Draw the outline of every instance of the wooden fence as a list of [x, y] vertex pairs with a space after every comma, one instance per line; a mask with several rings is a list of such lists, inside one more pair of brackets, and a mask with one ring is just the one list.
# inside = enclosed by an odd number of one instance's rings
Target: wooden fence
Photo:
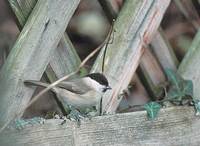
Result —
[[[194, 95], [197, 99], [200, 95], [199, 84], [200, 71], [198, 69], [200, 53], [199, 46], [199, 32], [196, 36], [192, 45], [183, 61], [178, 69], [179, 64], [173, 51], [159, 26], [165, 12], [171, 0], [126, 0], [121, 11], [117, 14], [108, 0], [99, 0], [102, 7], [111, 23], [113, 18], [117, 18], [114, 23], [115, 37], [112, 44], [108, 45], [106, 62], [105, 67], [105, 74], [113, 88], [111, 92], [105, 94], [103, 101], [103, 110], [109, 115], [92, 118], [92, 120], [82, 120], [80, 127], [70, 121], [61, 124], [62, 120], [54, 119], [50, 120], [46, 120], [42, 123], [33, 125], [29, 125], [21, 129], [5, 128], [0, 134], [0, 145], [154, 145], [198, 145], [200, 141], [198, 128], [200, 126], [198, 117], [195, 117], [193, 108], [189, 107], [170, 107], [162, 109], [157, 119], [153, 121], [147, 119], [145, 111], [119, 114], [114, 114], [122, 99], [118, 97], [128, 85], [133, 77], [138, 66], [140, 67], [145, 76], [153, 95], [157, 94], [153, 91], [157, 85], [166, 80], [164, 75], [163, 68], [170, 68], [179, 72], [183, 77], [193, 80], [194, 84]], [[8, 57], [1, 70], [0, 77], [0, 127], [3, 127], [16, 118], [21, 117], [24, 109], [29, 102], [34, 90], [24, 86], [23, 81], [28, 79], [35, 80], [40, 80], [45, 71], [50, 81], [52, 82], [76, 70], [81, 62], [69, 38], [65, 32], [67, 26], [80, 1], [80, 0], [23, 0], [8, 0], [9, 3], [18, 21], [19, 28], [21, 28], [21, 32]], [[104, 48], [102, 48], [93, 66], [91, 72], [100, 71]], [[152, 47], [157, 60], [147, 46], [149, 43]], [[137, 78], [136, 81], [140, 82]]]

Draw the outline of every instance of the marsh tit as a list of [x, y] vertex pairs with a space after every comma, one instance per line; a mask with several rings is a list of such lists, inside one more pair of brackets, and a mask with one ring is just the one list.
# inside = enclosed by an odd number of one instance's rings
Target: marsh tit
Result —
[[[106, 91], [111, 89], [108, 82], [107, 78], [101, 73], [92, 73], [80, 78], [71, 80], [63, 81], [61, 82], [51, 89], [51, 91], [55, 93], [60, 101], [65, 105], [70, 106], [72, 106], [77, 109], [90, 108], [95, 106], [97, 110], [98, 111], [100, 107], [100, 101], [102, 97], [103, 93], [107, 92]], [[32, 85], [45, 87], [49, 86], [49, 84], [38, 81], [31, 80], [27, 80], [23, 82], [27, 85]]]

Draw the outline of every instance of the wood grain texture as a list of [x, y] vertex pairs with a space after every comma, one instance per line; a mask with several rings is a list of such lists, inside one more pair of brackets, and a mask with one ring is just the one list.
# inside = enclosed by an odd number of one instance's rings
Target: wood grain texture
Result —
[[[60, 78], [76, 70], [79, 65], [81, 61], [76, 52], [75, 49], [66, 33], [64, 33], [58, 45], [57, 50], [56, 48], [53, 54], [49, 65], [46, 70], [46, 73], [48, 77], [51, 82], [57, 80], [57, 78]], [[19, 23], [19, 28], [23, 28], [23, 27], [25, 24], [37, 1], [38, 0], [10, 0], [8, 1]]]
[[18, 24], [18, 26], [21, 30], [25, 24], [37, 1], [38, 0], [8, 0], [8, 2], [14, 13], [16, 18], [17, 18]]
[[[152, 36], [156, 31], [159, 25], [165, 11], [169, 4], [170, 0], [166, 0], [162, 1], [158, 0], [127, 0], [122, 8], [114, 25], [115, 32], [114, 33], [114, 38], [113, 43], [108, 46], [106, 59], [105, 62], [105, 74], [108, 78], [109, 82], [110, 82], [113, 89], [111, 92], [106, 93], [103, 99], [103, 109], [108, 113], [113, 113], [117, 108], [121, 100], [119, 96], [122, 92], [128, 85], [139, 63], [139, 61], [143, 52], [142, 45], [144, 45], [144, 41], [146, 43], [150, 42]], [[104, 49], [102, 49], [93, 67], [92, 72], [101, 71], [102, 58]]]
[[[66, 33], [64, 33], [63, 36], [60, 41], [51, 58], [51, 60], [45, 71], [45, 74], [50, 82], [53, 82], [59, 78], [60, 78], [76, 70], [78, 67], [81, 61], [76, 52], [75, 49]], [[14, 13], [15, 17], [17, 18], [16, 22], [18, 22], [19, 28], [21, 30], [25, 24], [36, 3], [37, 3], [37, 0], [9, 0], [8, 2], [11, 8]], [[56, 96], [55, 98], [57, 103], [60, 108], [63, 109], [60, 103], [58, 98]], [[63, 113], [65, 113], [64, 110], [63, 111], [62, 109]]]
[[194, 39], [192, 43], [190, 49], [189, 47], [188, 51], [185, 56], [178, 69], [178, 72], [186, 79], [192, 80], [194, 85], [194, 98], [196, 98], [200, 99], [200, 71], [199, 67], [200, 61], [200, 30], [199, 30]]
[[39, 80], [49, 62], [53, 52], [56, 47], [66, 28], [68, 23], [76, 8], [80, 0], [73, 1], [67, 0], [55, 0], [51, 1], [45, 0], [39, 0], [36, 5], [27, 22], [19, 36], [6, 61], [4, 64], [0, 73], [0, 97], [1, 95], [0, 104], [0, 127], [7, 121], [11, 119], [19, 112], [24, 109], [31, 97], [33, 90], [29, 88], [24, 86], [23, 81], [28, 79]]
[[[133, 87], [131, 94], [129, 94], [129, 96], [125, 98], [125, 97], [123, 98], [118, 107], [118, 111], [121, 111], [124, 106], [127, 108], [130, 104], [131, 106], [133, 105], [140, 104], [143, 100], [143, 104], [146, 100], [147, 102], [149, 99], [147, 92], [145, 88], [141, 82], [137, 74], [138, 73], [135, 73], [131, 82], [129, 83], [132, 84], [132, 83], [134, 84]], [[113, 25], [113, 20], [116, 19], [119, 12], [114, 9], [114, 5], [113, 5], [112, 1], [108, 0], [98, 0], [98, 1], [103, 9], [105, 14], [107, 17], [111, 25], [112, 23]], [[124, 101], [126, 102], [123, 102]]]
[[[60, 78], [66, 76], [66, 75], [71, 73], [75, 71], [79, 66], [81, 62], [81, 61], [70, 39], [66, 33], [64, 33], [54, 53], [51, 58], [51, 60], [49, 64], [57, 78]], [[46, 71], [48, 72], [46, 72], [49, 78], [49, 70]]]
[[160, 27], [158, 31], [159, 32], [157, 32], [152, 40], [151, 44], [152, 48], [153, 51], [158, 60], [161, 65], [162, 68], [164, 69], [169, 68], [175, 71], [177, 70], [177, 67], [179, 63], [173, 50], [170, 44], [169, 43], [169, 42], [165, 36], [164, 33]]
[[199, 128], [200, 125], [199, 118], [194, 116], [194, 111], [192, 107], [172, 107], [161, 110], [157, 119], [153, 121], [147, 120], [146, 113], [145, 111], [121, 114], [111, 115], [99, 117], [92, 118], [92, 120], [85, 120], [81, 122], [81, 126], [79, 128], [74, 122], [68, 121], [63, 125], [61, 125], [62, 120], [47, 120], [44, 124], [40, 125], [33, 125], [25, 128], [21, 130], [12, 130], [6, 129], [0, 136], [1, 145], [8, 146], [34, 145], [51, 146], [58, 145], [62, 146], [66, 145], [75, 146], [86, 146], [90, 145], [95, 146], [99, 145], [112, 146], [134, 146], [132, 145], [141, 146], [158, 146], [163, 145], [168, 146], [193, 145], [199, 145], [200, 141], [199, 137], [200, 133]]
[[151, 94], [150, 93], [152, 99], [159, 99], [157, 98], [161, 96], [163, 90], [162, 88], [158, 88], [160, 84], [166, 81], [165, 75], [160, 65], [153, 54], [152, 53], [149, 48], [149, 47], [143, 49], [145, 50], [140, 62], [139, 67], [141, 71], [141, 74], [143, 74], [144, 78], [146, 85], [147, 88], [149, 88], [148, 90]]

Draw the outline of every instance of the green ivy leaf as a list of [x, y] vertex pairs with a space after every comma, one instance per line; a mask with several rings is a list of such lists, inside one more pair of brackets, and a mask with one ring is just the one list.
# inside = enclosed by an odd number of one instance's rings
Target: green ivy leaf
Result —
[[169, 89], [167, 94], [169, 101], [170, 101], [178, 105], [183, 104], [181, 103], [186, 103], [181, 101], [185, 100], [186, 102], [188, 98], [192, 99], [191, 98], [193, 95], [193, 84], [191, 80], [184, 80], [180, 75], [169, 69], [166, 69], [166, 73], [169, 81], [170, 83]]
[[161, 105], [159, 103], [155, 102], [148, 102], [150, 103], [146, 103], [144, 106], [144, 107], [147, 112], [147, 114], [148, 118], [152, 120], [156, 118], [161, 107]]

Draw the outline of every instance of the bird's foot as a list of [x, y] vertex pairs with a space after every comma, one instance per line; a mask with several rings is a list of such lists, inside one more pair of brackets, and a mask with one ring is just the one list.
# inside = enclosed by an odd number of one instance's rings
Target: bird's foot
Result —
[[83, 114], [79, 111], [76, 109], [75, 109], [71, 110], [71, 111], [67, 116], [68, 119], [72, 121], [76, 121], [78, 126], [80, 126], [81, 122], [81, 119], [83, 119], [89, 116], [86, 116], [88, 115]]

